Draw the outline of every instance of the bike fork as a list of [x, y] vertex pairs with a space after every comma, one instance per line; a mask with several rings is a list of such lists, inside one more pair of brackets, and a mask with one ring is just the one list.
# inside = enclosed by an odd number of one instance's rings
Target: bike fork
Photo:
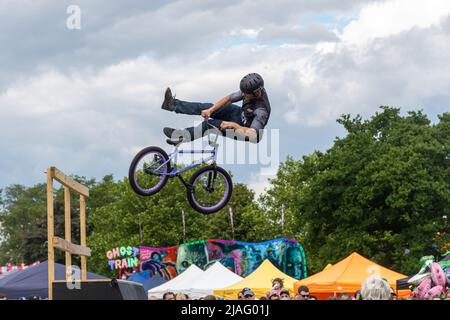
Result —
[[216, 177], [217, 179], [217, 173], [216, 166], [214, 163], [214, 171], [212, 175], [211, 172], [208, 174], [208, 178], [207, 189], [209, 192], [213, 192], [215, 187]]

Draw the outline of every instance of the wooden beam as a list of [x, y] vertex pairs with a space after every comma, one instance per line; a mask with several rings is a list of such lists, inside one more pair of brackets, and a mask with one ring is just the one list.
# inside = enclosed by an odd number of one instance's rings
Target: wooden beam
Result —
[[[71, 243], [71, 200], [70, 191], [69, 187], [65, 186], [64, 187], [64, 198], [65, 220], [65, 240], [69, 243]], [[65, 254], [66, 280], [70, 282], [72, 278], [72, 264], [71, 253], [67, 251], [66, 250]]]
[[53, 297], [53, 290], [52, 292], [54, 277], [54, 249], [53, 245], [54, 229], [54, 215], [53, 192], [53, 179], [50, 168], [47, 171], [47, 229], [48, 237], [47, 241], [48, 251], [48, 297], [51, 301]]
[[[84, 247], [86, 247], [86, 208], [85, 196], [81, 195], [80, 196], [80, 245]], [[81, 256], [81, 280], [86, 282], [87, 278], [87, 260], [85, 256]]]
[[85, 197], [89, 197], [89, 188], [86, 187], [67, 176], [62, 172], [56, 168], [55, 167], [51, 167], [49, 168], [52, 177], [64, 186], [69, 188], [81, 195], [84, 195]]
[[91, 256], [91, 249], [87, 247], [79, 245], [73, 244], [61, 238], [57, 237], [53, 237], [53, 241], [52, 242], [54, 247], [58, 249], [63, 251], [68, 252], [73, 255], [90, 256]]

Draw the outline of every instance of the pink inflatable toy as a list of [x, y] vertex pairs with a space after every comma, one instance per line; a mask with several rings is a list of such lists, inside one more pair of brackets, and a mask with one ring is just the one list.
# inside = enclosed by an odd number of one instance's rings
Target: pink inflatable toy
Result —
[[424, 299], [427, 300], [431, 300], [436, 297], [440, 297], [441, 293], [442, 295], [443, 287], [439, 285], [432, 288], [425, 294]]
[[418, 287], [417, 293], [417, 297], [420, 299], [424, 299], [424, 297], [426, 294], [431, 288], [431, 279], [429, 278], [425, 278], [420, 284]]
[[440, 265], [437, 263], [433, 262], [430, 266], [431, 272], [431, 277], [435, 286], [440, 286], [445, 287], [446, 283], [446, 276]]

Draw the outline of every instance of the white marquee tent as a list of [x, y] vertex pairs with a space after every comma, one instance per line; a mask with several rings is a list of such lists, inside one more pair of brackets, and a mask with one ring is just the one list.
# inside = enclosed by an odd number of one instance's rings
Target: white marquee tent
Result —
[[171, 280], [163, 284], [148, 291], [148, 296], [155, 296], [161, 299], [165, 292], [184, 293], [188, 295], [190, 299], [198, 299], [207, 295], [212, 295], [214, 290], [223, 288], [233, 284], [242, 280], [243, 278], [237, 275], [225, 267], [218, 261], [205, 271], [203, 271], [195, 265], [191, 265], [189, 268], [179, 275]]
[[193, 264], [187, 269], [182, 273], [171, 280], [157, 287], [153, 288], [148, 291], [148, 296], [155, 296], [158, 298], [162, 298], [163, 294], [167, 292], [181, 293], [179, 292], [185, 293], [193, 286], [195, 281], [205, 272]]
[[223, 288], [238, 282], [244, 279], [230, 270], [223, 266], [220, 262], [216, 262], [203, 273], [197, 280], [193, 282], [193, 286], [189, 290], [185, 291], [189, 296], [195, 299], [208, 295], [212, 295], [214, 290]]

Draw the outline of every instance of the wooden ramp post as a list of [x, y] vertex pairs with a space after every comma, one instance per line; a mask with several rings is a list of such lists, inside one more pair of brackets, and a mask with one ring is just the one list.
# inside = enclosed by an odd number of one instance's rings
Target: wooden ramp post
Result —
[[[89, 189], [69, 177], [53, 166], [47, 169], [47, 218], [48, 240], [48, 294], [49, 300], [53, 300], [53, 283], [55, 280], [54, 264], [55, 260], [54, 253], [55, 248], [65, 252], [66, 282], [72, 281], [71, 276], [72, 255], [77, 255], [81, 256], [81, 280], [84, 281], [87, 279], [87, 264], [86, 257], [91, 256], [91, 250], [86, 245], [86, 198], [89, 197]], [[54, 231], [54, 214], [53, 191], [53, 181], [56, 180], [64, 186], [65, 228], [65, 239], [55, 236]], [[80, 196], [80, 245], [73, 244], [71, 241], [71, 190]]]

